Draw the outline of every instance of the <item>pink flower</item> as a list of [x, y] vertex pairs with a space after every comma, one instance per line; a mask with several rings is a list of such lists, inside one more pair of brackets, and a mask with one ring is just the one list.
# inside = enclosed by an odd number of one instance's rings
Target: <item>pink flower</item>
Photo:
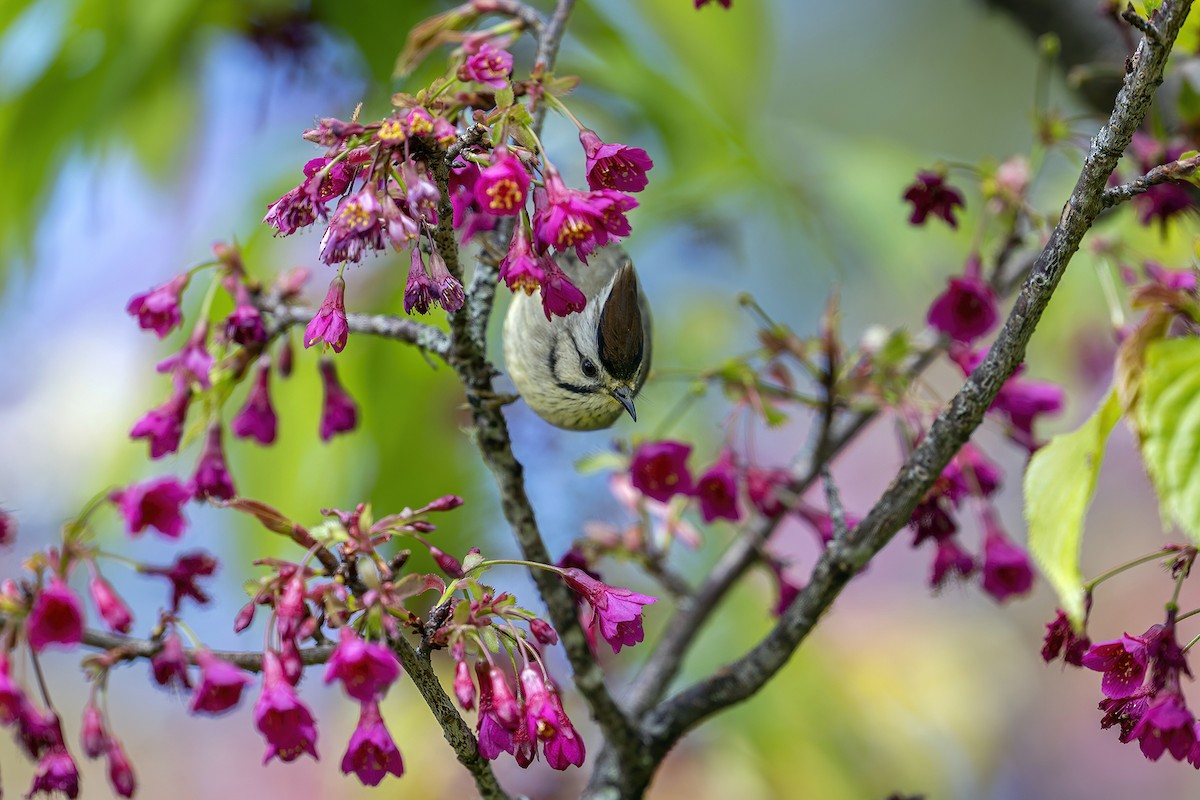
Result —
[[772, 468], [747, 467], [745, 474], [747, 493], [751, 503], [760, 514], [769, 518], [774, 518], [786, 512], [787, 508], [780, 495], [784, 492], [792, 479], [788, 470]]
[[79, 797], [79, 774], [75, 762], [63, 746], [57, 746], [52, 748], [43, 755], [36, 766], [33, 783], [27, 798], [39, 793], [51, 794], [59, 791], [71, 799]]
[[963, 446], [943, 472], [941, 476], [950, 483], [945, 493], [953, 503], [957, 503], [969, 496], [990, 497], [1000, 486], [1002, 475], [996, 464], [990, 460], [977, 448], [968, 443]]
[[476, 692], [474, 683], [470, 675], [470, 671], [465, 659], [460, 658], [456, 661], [455, 670], [455, 676], [453, 686], [456, 697], [461, 707], [468, 711], [474, 708]]
[[19, 685], [12, 680], [8, 658], [5, 653], [0, 652], [0, 725], [6, 726], [18, 721], [23, 715], [24, 708], [29, 704]]
[[325, 300], [315, 316], [306, 327], [304, 337], [304, 348], [310, 348], [319, 341], [323, 341], [339, 354], [343, 350], [348, 340], [349, 330], [344, 301], [345, 283], [342, 277], [339, 275], [334, 277], [329, 286]]
[[597, 622], [601, 634], [609, 643], [615, 653], [619, 652], [622, 645], [632, 646], [643, 640], [642, 619], [643, 606], [656, 602], [656, 598], [631, 591], [624, 588], [608, 586], [577, 568], [568, 568], [560, 572], [570, 587], [588, 601], [591, 611], [585, 627]]
[[1058, 657], [1061, 651], [1065, 663], [1077, 666], [1083, 666], [1083, 660], [1091, 647], [1091, 642], [1086, 634], [1077, 634], [1063, 610], [1058, 610], [1054, 620], [1046, 624], [1047, 631], [1041, 653], [1044, 661], [1048, 663]]
[[235, 436], [242, 438], [251, 438], [263, 445], [270, 445], [275, 441], [277, 430], [277, 417], [270, 400], [269, 388], [270, 370], [269, 366], [265, 364], [259, 368], [255, 382], [247, 396], [245, 404], [236, 416], [231, 420], [230, 427]]
[[40, 651], [50, 644], [75, 645], [83, 639], [83, 613], [76, 596], [62, 579], [56, 576], [51, 578], [50, 583], [37, 592], [30, 611], [25, 621], [25, 631], [28, 644], [34, 652]]
[[188, 661], [179, 636], [172, 628], [163, 639], [161, 648], [151, 659], [152, 676], [156, 683], [164, 687], [177, 683], [180, 689], [191, 689], [191, 684], [188, 674]]
[[110, 630], [122, 633], [129, 633], [133, 618], [130, 610], [113, 588], [102, 576], [94, 572], [89, 585], [90, 594], [98, 612]]
[[196, 471], [192, 478], [193, 498], [199, 501], [207, 499], [230, 500], [237, 494], [224, 457], [222, 442], [222, 429], [218, 423], [209, 428], [203, 450], [197, 464]]
[[129, 534], [139, 534], [149, 527], [153, 527], [169, 538], [180, 538], [186, 527], [186, 521], [182, 515], [182, 506], [191, 496], [191, 491], [174, 477], [164, 476], [138, 484], [134, 484], [123, 490], [115, 492], [109, 497], [125, 518]]
[[405, 772], [401, 755], [382, 719], [377, 701], [362, 702], [359, 724], [350, 738], [347, 750], [341, 762], [341, 769], [344, 774], [354, 773], [364, 785], [377, 786], [388, 773], [401, 778]]
[[194, 551], [178, 556], [172, 564], [166, 567], [143, 565], [139, 567], [139, 572], [148, 575], [155, 575], [167, 578], [171, 585], [171, 613], [177, 613], [184, 598], [190, 597], [200, 605], [206, 605], [210, 600], [209, 596], [196, 585], [199, 578], [213, 576], [219, 563], [204, 551]]
[[11, 545], [15, 539], [17, 527], [16, 518], [13, 514], [0, 507], [0, 547]]
[[394, 198], [390, 194], [384, 193], [381, 198], [381, 211], [385, 235], [397, 251], [403, 250], [417, 239], [420, 229], [419, 224], [401, 208]]
[[317, 207], [304, 190], [304, 184], [291, 189], [269, 206], [267, 212], [262, 221], [276, 229], [277, 234], [287, 236], [302, 228], [313, 224], [317, 218]]
[[109, 770], [109, 779], [114, 791], [121, 797], [130, 798], [136, 793], [136, 780], [129, 762], [121, 745], [117, 740], [113, 739], [107, 751]]
[[247, 674], [232, 664], [217, 657], [205, 649], [198, 649], [195, 654], [195, 658], [201, 670], [201, 681], [195, 690], [189, 705], [190, 712], [212, 715], [218, 715], [236, 706], [240, 700], [243, 689], [251, 680]]
[[94, 759], [105, 753], [110, 743], [110, 738], [105, 729], [102, 713], [95, 703], [94, 698], [88, 702], [83, 711], [81, 725], [81, 746], [87, 758]]
[[618, 241], [630, 231], [624, 212], [637, 206], [636, 200], [621, 193], [610, 190], [584, 192], [566, 187], [557, 171], [550, 165], [545, 172], [545, 189], [535, 193], [535, 213], [532, 221], [536, 239], [542, 248], [552, 247], [561, 253], [573, 247], [578, 257], [585, 262], [590, 253], [611, 241]]
[[541, 257], [540, 264], [543, 274], [540, 288], [544, 314], [549, 321], [554, 315], [564, 317], [583, 310], [586, 304], [586, 297], [568, 278], [549, 255]]
[[1156, 262], [1146, 261], [1144, 267], [1147, 277], [1157, 284], [1167, 289], [1177, 291], [1194, 292], [1197, 288], [1197, 275], [1194, 269], [1186, 268], [1177, 270], [1166, 268]]
[[540, 618], [535, 617], [529, 620], [529, 628], [531, 632], [541, 644], [549, 646], [558, 644], [558, 637], [557, 633], [551, 625]]
[[438, 297], [438, 290], [426, 270], [419, 246], [414, 243], [410, 257], [410, 269], [407, 276], [404, 300], [404, 308], [406, 313], [411, 314], [414, 310], [419, 314], [428, 313], [430, 307]]
[[444, 260], [435, 247], [430, 251], [429, 262], [429, 271], [434, 290], [443, 309], [449, 312], [456, 312], [462, 308], [465, 300], [463, 288], [460, 282], [451, 275]]
[[647, 173], [654, 165], [645, 150], [616, 143], [604, 143], [594, 131], [585, 128], [578, 133], [585, 152], [587, 179], [590, 188], [596, 190], [604, 188], [636, 193], [646, 188], [648, 182]]
[[520, 671], [519, 678], [524, 699], [524, 722], [531, 742], [545, 741], [555, 737], [558, 732], [558, 716], [550, 701], [550, 697], [543, 674], [539, 670], [527, 665]]
[[246, 347], [255, 347], [266, 342], [267, 335], [261, 314], [250, 300], [248, 292], [244, 285], [239, 284], [237, 290], [237, 296], [235, 308], [226, 320], [225, 333], [227, 339]]
[[549, 690], [549, 702], [557, 717], [556, 734], [545, 741], [543, 745], [547, 763], [555, 770], [565, 770], [568, 765], [582, 766], [585, 758], [585, 749], [584, 742], [572, 725], [563, 708], [558, 692], [551, 686]]
[[976, 253], [968, 259], [965, 274], [961, 277], [949, 278], [948, 288], [934, 300], [927, 313], [927, 321], [930, 326], [948, 336], [954, 341], [968, 343], [988, 333], [995, 325], [999, 318], [996, 293], [980, 274], [980, 260]]
[[510, 290], [515, 291], [521, 288], [528, 296], [537, 290], [546, 276], [543, 266], [545, 262], [535, 254], [524, 224], [519, 223], [515, 227], [509, 247], [499, 266], [499, 279], [504, 281]]
[[137, 318], [139, 326], [143, 329], [152, 330], [161, 338], [165, 337], [170, 331], [182, 323], [182, 315], [180, 307], [181, 296], [190, 279], [190, 274], [184, 273], [173, 278], [169, 281], [131, 298], [126, 307], [126, 312]]
[[727, 450], [721, 454], [716, 463], [697, 480], [694, 494], [699, 501], [704, 521], [710, 523], [717, 519], [740, 520], [741, 514], [738, 504], [738, 495], [737, 474], [734, 466], [732, 453]]
[[503, 89], [508, 83], [508, 78], [513, 68], [513, 58], [510, 53], [485, 42], [474, 52], [467, 56], [461, 75], [464, 80], [481, 83], [495, 89]]
[[1033, 572], [1027, 553], [1009, 540], [989, 510], [984, 516], [985, 530], [984, 553], [982, 569], [984, 590], [998, 601], [1002, 602], [1013, 596], [1024, 595], [1031, 589], [1033, 581]]
[[307, 180], [302, 184], [308, 195], [323, 204], [340, 195], [347, 189], [353, 177], [353, 167], [349, 166], [345, 160], [333, 163], [331, 158], [319, 157], [307, 162], [302, 170]]
[[1143, 755], [1150, 760], [1158, 760], [1168, 750], [1174, 758], [1181, 761], [1187, 757], [1196, 741], [1194, 726], [1196, 722], [1179, 691], [1166, 690], [1151, 702], [1130, 733], [1130, 737], [1138, 740]]
[[298, 698], [294, 690], [284, 677], [282, 666], [276, 653], [269, 650], [264, 652], [263, 669], [263, 688], [254, 710], [256, 728], [265, 736], [268, 747], [263, 760], [264, 764], [277, 755], [281, 761], [290, 762], [307, 753], [317, 760], [318, 756], [315, 746], [317, 732], [311, 712]]
[[373, 187], [365, 187], [359, 191], [344, 198], [339, 204], [322, 239], [320, 247], [320, 259], [327, 264], [335, 264], [346, 261], [359, 262], [367, 251], [384, 249], [381, 206]]
[[916, 181], [906, 189], [903, 199], [913, 204], [913, 210], [908, 221], [914, 225], [922, 225], [930, 214], [941, 218], [952, 228], [958, 227], [954, 207], [964, 207], [964, 201], [960, 192], [945, 184], [945, 177], [939, 173], [928, 171], [920, 171]]
[[692, 447], [674, 440], [642, 444], [634, 453], [630, 465], [630, 475], [634, 487], [648, 497], [665, 503], [676, 494], [691, 495], [694, 489], [692, 477], [686, 463]]
[[768, 556], [764, 558], [764, 562], [770, 570], [776, 582], [778, 593], [777, 600], [772, 612], [777, 617], [782, 616], [804, 587], [786, 574], [786, 563], [778, 559]]
[[507, 682], [507, 677], [501, 669], [493, 666], [488, 671], [488, 679], [490, 686], [490, 694], [493, 713], [502, 725], [510, 731], [517, 731], [521, 717], [520, 705]]
[[333, 362], [323, 358], [319, 365], [324, 387], [324, 400], [320, 426], [320, 438], [327, 443], [335, 434], [351, 431], [357, 426], [357, 407], [350, 395], [344, 390], [338, 380]]
[[1156, 647], [1156, 642], [1162, 631], [1162, 626], [1153, 626], [1141, 636], [1124, 635], [1121, 639], [1096, 643], [1081, 657], [1082, 666], [1092, 670], [1102, 672], [1101, 691], [1109, 699], [1121, 699], [1134, 696], [1141, 687], [1149, 665], [1151, 645]]
[[951, 575], [955, 574], [964, 579], [974, 572], [976, 565], [974, 559], [961, 548], [953, 536], [947, 536], [936, 539], [936, 551], [930, 578], [930, 586], [935, 589], [941, 588]]
[[181, 442], [186, 415], [191, 396], [191, 392], [186, 381], [176, 381], [173, 394], [162, 406], [152, 409], [134, 424], [129, 434], [131, 439], [145, 438], [149, 443], [151, 459], [156, 459], [168, 454], [176, 452]]
[[401, 166], [401, 174], [404, 180], [406, 193], [405, 197], [409, 211], [415, 219], [434, 225], [438, 224], [437, 208], [440, 197], [440, 193], [436, 186], [429, 178], [427, 171], [423, 168], [419, 169], [413, 161], [407, 160]]
[[497, 216], [516, 216], [524, 209], [530, 182], [529, 174], [520, 159], [512, 154], [507, 148], [497, 147], [493, 153], [490, 166], [480, 171], [473, 190], [475, 200], [484, 212]]
[[179, 382], [195, 381], [201, 387], [207, 389], [211, 387], [209, 373], [213, 365], [213, 358], [208, 352], [206, 343], [207, 337], [207, 323], [202, 319], [194, 329], [193, 333], [180, 351], [157, 364], [155, 369], [160, 373], [173, 373]]
[[399, 664], [391, 650], [381, 644], [362, 640], [348, 624], [340, 629], [339, 643], [328, 662], [324, 680], [327, 684], [339, 679], [349, 696], [363, 703], [373, 702], [381, 699], [398, 676], [400, 671]]
[[477, 729], [478, 748], [481, 755], [488, 760], [495, 760], [502, 752], [515, 753], [515, 748], [512, 733], [500, 720], [495, 709], [489, 667], [486, 662], [480, 661], [474, 665], [479, 686], [479, 695]]

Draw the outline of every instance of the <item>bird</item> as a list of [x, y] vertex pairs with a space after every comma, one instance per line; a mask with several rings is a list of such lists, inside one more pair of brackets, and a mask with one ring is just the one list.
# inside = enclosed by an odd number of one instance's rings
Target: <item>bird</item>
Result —
[[649, 373], [652, 353], [650, 308], [630, 257], [620, 245], [610, 244], [594, 253], [588, 265], [571, 253], [556, 256], [554, 260], [587, 299], [582, 311], [548, 320], [543, 310], [539, 289], [531, 294], [517, 291], [505, 317], [503, 335], [505, 363], [517, 391], [535, 413], [550, 424], [566, 430], [584, 431], [608, 428], [625, 412], [636, 422], [635, 401]]

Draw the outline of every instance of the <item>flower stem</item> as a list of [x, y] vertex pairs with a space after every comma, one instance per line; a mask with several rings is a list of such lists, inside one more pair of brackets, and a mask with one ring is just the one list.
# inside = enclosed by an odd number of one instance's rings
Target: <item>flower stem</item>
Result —
[[1084, 584], [1085, 591], [1090, 593], [1101, 583], [1132, 568], [1154, 560], [1166, 557], [1176, 551], [1169, 549], [1162, 549], [1151, 554], [1145, 555], [1113, 568]]

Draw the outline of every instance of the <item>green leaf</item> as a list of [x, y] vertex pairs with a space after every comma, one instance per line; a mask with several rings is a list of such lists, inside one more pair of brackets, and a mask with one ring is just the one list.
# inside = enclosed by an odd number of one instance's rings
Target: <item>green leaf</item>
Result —
[[478, 568], [481, 563], [487, 559], [480, 553], [475, 552], [473, 553], [468, 553], [464, 558], [461, 565], [464, 573], [469, 574], [473, 571]]
[[1145, 351], [1145, 368], [1141, 388], [1141, 401], [1137, 409], [1143, 459], [1158, 493], [1164, 517], [1182, 528], [1194, 543], [1200, 543], [1200, 338], [1178, 338], [1153, 342]]
[[613, 451], [606, 450], [587, 455], [577, 460], [574, 465], [576, 470], [582, 474], [592, 474], [603, 471], [625, 471], [629, 465], [629, 457]]
[[349, 534], [338, 520], [327, 520], [309, 529], [309, 533], [315, 541], [327, 548], [336, 544], [350, 541]]
[[1121, 406], [1115, 391], [1110, 391], [1100, 408], [1076, 431], [1055, 436], [1031, 458], [1024, 477], [1025, 514], [1028, 526], [1030, 550], [1046, 578], [1056, 589], [1065, 612], [1076, 625], [1081, 624], [1084, 613], [1084, 589], [1079, 560], [1084, 518], [1094, 492], [1107, 438], [1121, 415]]

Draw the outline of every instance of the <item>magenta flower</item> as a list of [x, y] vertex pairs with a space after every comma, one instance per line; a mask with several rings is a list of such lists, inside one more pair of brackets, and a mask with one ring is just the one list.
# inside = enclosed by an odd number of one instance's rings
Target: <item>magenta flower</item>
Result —
[[420, 230], [419, 224], [401, 208], [394, 198], [390, 194], [384, 193], [381, 198], [381, 212], [385, 236], [399, 252], [417, 240]]
[[359, 191], [343, 199], [332, 216], [320, 245], [320, 259], [327, 264], [335, 264], [346, 261], [359, 262], [367, 251], [384, 249], [381, 206], [373, 188], [365, 187]]
[[414, 218], [432, 225], [438, 224], [437, 209], [440, 198], [440, 193], [437, 187], [429, 178], [427, 170], [423, 168], [419, 169], [413, 161], [407, 160], [401, 166], [401, 174], [405, 184], [405, 197], [408, 209]]
[[404, 308], [406, 313], [411, 314], [414, 310], [419, 314], [428, 313], [430, 307], [438, 298], [438, 290], [426, 270], [419, 246], [414, 244], [411, 251], [410, 260], [410, 269], [407, 276], [404, 300]]
[[968, 343], [988, 333], [999, 319], [997, 295], [980, 273], [980, 260], [976, 253], [968, 259], [964, 276], [950, 278], [947, 289], [934, 300], [928, 311], [927, 321], [930, 326], [958, 342]]
[[503, 89], [508, 83], [508, 78], [513, 68], [513, 56], [509, 53], [486, 42], [467, 56], [460, 75], [465, 81], [474, 81], [488, 86], [494, 89]]
[[56, 714], [50, 711], [42, 712], [27, 701], [22, 704], [17, 722], [17, 740], [31, 758], [38, 759], [49, 750], [53, 748], [65, 748], [60, 721]]
[[1175, 291], [1195, 292], [1197, 288], [1197, 275], [1194, 269], [1187, 268], [1175, 270], [1167, 268], [1155, 262], [1146, 261], [1144, 267], [1147, 277], [1160, 286], [1167, 289]]
[[485, 213], [497, 216], [516, 216], [524, 209], [530, 184], [530, 176], [521, 160], [504, 147], [497, 147], [493, 152], [490, 166], [480, 171], [473, 187], [473, 195], [481, 210]]
[[632, 646], [643, 640], [642, 617], [643, 606], [656, 602], [657, 598], [634, 592], [628, 589], [609, 586], [577, 568], [568, 568], [561, 572], [568, 585], [587, 600], [591, 608], [585, 627], [598, 622], [599, 632], [611, 646], [614, 653], [619, 652], [622, 645]]
[[254, 710], [256, 728], [264, 735], [268, 746], [263, 760], [264, 764], [277, 755], [282, 762], [290, 762], [307, 753], [317, 760], [318, 756], [315, 746], [317, 732], [311, 712], [298, 698], [293, 688], [286, 680], [278, 655], [274, 651], [268, 650], [263, 653], [263, 688]]
[[307, 162], [302, 170], [307, 179], [302, 185], [310, 196], [322, 204], [340, 195], [348, 188], [353, 176], [354, 169], [344, 161], [333, 162], [331, 158], [319, 157]]
[[519, 724], [513, 734], [513, 742], [514, 746], [513, 757], [518, 766], [524, 769], [530, 765], [536, 756], [534, 741], [530, 738], [527, 727]]
[[474, 683], [470, 675], [470, 670], [465, 660], [461, 658], [456, 661], [455, 670], [455, 676], [453, 686], [456, 697], [461, 707], [468, 711], [474, 709], [476, 692]]
[[13, 514], [0, 507], [0, 547], [11, 545], [15, 539], [17, 527], [16, 518]]
[[131, 798], [136, 793], [136, 780], [130, 764], [121, 745], [117, 740], [113, 739], [107, 751], [110, 783], [114, 790], [120, 797]]
[[1014, 544], [1005, 534], [989, 509], [984, 516], [985, 536], [982, 570], [984, 590], [998, 601], [1002, 602], [1013, 596], [1024, 595], [1031, 589], [1033, 581], [1032, 565], [1026, 552]]
[[1002, 474], [996, 464], [989, 459], [977, 448], [968, 443], [963, 446], [943, 472], [941, 477], [948, 481], [946, 495], [955, 505], [970, 495], [984, 498], [992, 496], [1001, 484]]
[[582, 766], [585, 758], [585, 749], [584, 742], [572, 725], [563, 708], [558, 692], [551, 686], [549, 690], [549, 701], [557, 717], [556, 735], [544, 741], [543, 747], [547, 763], [555, 770], [565, 770], [568, 765]]
[[186, 521], [182, 515], [182, 507], [192, 495], [190, 489], [171, 476], [164, 476], [129, 486], [108, 496], [125, 518], [129, 534], [139, 534], [149, 527], [153, 527], [169, 538], [180, 538], [186, 527]]
[[791, 480], [788, 470], [753, 467], [748, 467], [745, 472], [747, 494], [751, 503], [763, 517], [774, 518], [786, 512], [787, 508], [780, 495], [785, 491]]
[[190, 274], [184, 273], [173, 278], [169, 281], [131, 298], [126, 307], [126, 312], [137, 318], [139, 326], [143, 329], [153, 330], [161, 339], [182, 322], [182, 313], [180, 308], [181, 296], [190, 279]]
[[1095, 644], [1082, 656], [1081, 665], [1092, 670], [1102, 672], [1101, 691], [1107, 698], [1120, 699], [1134, 696], [1141, 687], [1149, 665], [1150, 647], [1161, 634], [1161, 626], [1155, 625], [1140, 637], [1126, 634], [1120, 639]]
[[481, 755], [488, 760], [495, 760], [502, 752], [515, 753], [515, 748], [512, 733], [500, 720], [495, 710], [489, 666], [483, 661], [478, 661], [475, 666], [479, 689], [477, 732], [478, 748]]
[[375, 702], [383, 697], [400, 672], [399, 664], [391, 650], [382, 644], [361, 639], [349, 625], [344, 625], [340, 630], [339, 642], [328, 662], [324, 680], [327, 684], [337, 680], [341, 681], [347, 694], [362, 703]]
[[50, 644], [61, 644], [69, 647], [81, 642], [83, 634], [83, 613], [78, 599], [65, 582], [56, 576], [51, 578], [50, 583], [39, 590], [35, 596], [31, 609], [25, 621], [25, 631], [28, 644], [34, 652], [40, 651]]
[[186, 381], [176, 381], [174, 393], [163, 405], [152, 409], [136, 422], [130, 431], [130, 439], [144, 438], [149, 442], [151, 459], [156, 459], [168, 454], [176, 452], [181, 442], [186, 415], [191, 396], [191, 392]]
[[[1132, 203], [1138, 211], [1139, 221], [1145, 226], [1157, 219], [1164, 225], [1173, 217], [1181, 213], [1196, 208], [1191, 193], [1184, 184], [1167, 182], [1152, 187], [1133, 198]], [[1186, 150], [1191, 148], [1190, 144], [1167, 144], [1139, 131], [1135, 132], [1130, 149], [1143, 173], [1156, 166], [1176, 160]]]
[[777, 617], [781, 616], [802, 591], [803, 586], [787, 575], [785, 562], [769, 556], [764, 556], [764, 563], [769, 569], [776, 583], [777, 589], [777, 601], [771, 612]]
[[347, 750], [341, 762], [341, 769], [344, 774], [354, 773], [364, 785], [377, 786], [388, 773], [400, 778], [405, 773], [401, 755], [382, 719], [377, 701], [362, 702], [359, 724], [350, 738]]
[[694, 489], [692, 477], [686, 463], [692, 446], [673, 441], [662, 441], [640, 445], [634, 453], [630, 465], [630, 475], [633, 486], [647, 497], [665, 503], [676, 494], [691, 495]]
[[727, 519], [735, 522], [741, 518], [741, 512], [738, 505], [738, 491], [737, 476], [732, 453], [726, 449], [720, 456], [715, 464], [697, 479], [694, 493], [699, 502], [703, 519], [707, 524], [717, 519]]
[[448, 312], [458, 312], [462, 307], [465, 300], [464, 291], [460, 282], [451, 275], [444, 260], [435, 247], [431, 251], [429, 257], [429, 271], [434, 291], [442, 308]]
[[586, 296], [569, 279], [548, 254], [540, 259], [540, 265], [543, 275], [540, 288], [544, 314], [549, 321], [554, 315], [564, 317], [583, 310], [586, 304]]
[[515, 732], [519, 726], [521, 718], [520, 704], [508, 684], [506, 674], [498, 667], [492, 666], [488, 672], [488, 678], [490, 685], [490, 693], [493, 713], [504, 727]]
[[239, 703], [243, 689], [251, 680], [247, 674], [232, 664], [217, 657], [205, 649], [198, 649], [195, 654], [195, 658], [201, 670], [201, 680], [194, 692], [188, 708], [193, 714], [200, 713], [216, 716], [231, 709]]
[[947, 497], [944, 493], [938, 494], [931, 490], [930, 494], [920, 503], [915, 508], [909, 522], [909, 526], [914, 532], [913, 548], [918, 546], [927, 539], [939, 541], [954, 534], [958, 529], [957, 523], [946, 508]]
[[50, 794], [60, 792], [73, 799], [79, 797], [79, 774], [75, 762], [63, 746], [56, 746], [48, 750], [41, 758], [36, 767], [32, 787], [26, 797], [29, 798], [38, 793]]
[[957, 228], [954, 207], [964, 207], [964, 200], [961, 193], [945, 183], [944, 175], [928, 171], [922, 171], [918, 173], [916, 181], [906, 189], [903, 199], [913, 204], [913, 210], [908, 221], [914, 225], [923, 225], [930, 214], [941, 218], [953, 228]]
[[204, 551], [194, 551], [178, 556], [171, 565], [164, 567], [142, 565], [137, 569], [141, 574], [155, 575], [167, 578], [171, 585], [171, 613], [177, 613], [184, 598], [190, 597], [199, 605], [206, 605], [211, 599], [197, 584], [199, 578], [213, 576], [219, 563]]
[[320, 438], [327, 443], [335, 434], [351, 431], [357, 426], [357, 407], [350, 395], [344, 390], [337, 378], [336, 369], [332, 361], [328, 359], [322, 359], [319, 365], [324, 387], [324, 400], [320, 425]]
[[623, 214], [637, 205], [636, 201], [626, 195], [610, 190], [584, 192], [566, 187], [557, 171], [549, 165], [544, 174], [545, 188], [535, 193], [535, 213], [532, 221], [536, 240], [542, 248], [552, 247], [560, 253], [574, 247], [578, 257], [585, 262], [589, 253], [611, 241], [617, 241], [628, 232], [628, 224]]
[[1046, 624], [1047, 631], [1041, 653], [1045, 662], [1050, 663], [1062, 653], [1064, 662], [1076, 666], [1083, 666], [1083, 659], [1091, 647], [1090, 639], [1084, 634], [1076, 634], [1070, 621], [1062, 610], [1058, 610], [1055, 619]]
[[188, 674], [188, 661], [179, 635], [172, 629], [163, 637], [161, 649], [151, 658], [152, 676], [156, 683], [164, 687], [177, 683], [180, 689], [191, 689], [191, 683]]
[[930, 587], [936, 589], [941, 588], [950, 577], [956, 574], [961, 578], [965, 578], [972, 574], [976, 567], [974, 559], [961, 548], [953, 536], [947, 536], [936, 539], [936, 550], [930, 577]]
[[[699, 9], [709, 4], [713, 0], [694, 0], [694, 8]], [[731, 8], [732, 0], [715, 0], [719, 5], [725, 9]]]
[[1151, 702], [1132, 730], [1130, 736], [1138, 740], [1141, 751], [1149, 760], [1158, 760], [1168, 750], [1174, 758], [1181, 761], [1187, 757], [1196, 741], [1195, 730], [1195, 719], [1178, 692], [1169, 690], [1164, 692]]
[[535, 254], [527, 231], [524, 224], [516, 224], [508, 250], [499, 265], [499, 279], [504, 281], [510, 290], [515, 291], [521, 288], [528, 296], [540, 287], [546, 276], [542, 259]]
[[544, 742], [558, 736], [558, 715], [550, 700], [550, 694], [547, 688], [543, 674], [539, 670], [527, 665], [520, 671], [519, 678], [524, 699], [524, 722], [530, 742]]
[[535, 617], [529, 620], [529, 628], [531, 632], [541, 644], [549, 646], [556, 645], [559, 639], [556, 631], [550, 624], [539, 618]]
[[342, 277], [339, 275], [334, 277], [329, 286], [325, 300], [315, 316], [306, 327], [304, 337], [304, 348], [310, 348], [319, 341], [323, 341], [339, 354], [343, 350], [348, 340], [349, 330], [344, 301], [345, 283]]
[[1065, 401], [1065, 395], [1061, 386], [1047, 382], [1022, 379], [1013, 374], [1005, 383], [989, 410], [999, 413], [1009, 419], [1009, 437], [1032, 452], [1040, 446], [1034, 437], [1033, 427], [1038, 417], [1047, 414], [1056, 414], [1062, 411]]
[[277, 433], [277, 417], [272, 405], [269, 392], [270, 368], [265, 364], [259, 368], [255, 382], [247, 396], [245, 404], [236, 416], [231, 420], [230, 427], [235, 436], [242, 438], [251, 438], [263, 445], [270, 445], [275, 441]]
[[244, 285], [238, 284], [235, 308], [226, 319], [225, 332], [227, 339], [245, 347], [253, 347], [261, 345], [266, 342], [267, 335], [262, 317], [258, 309], [254, 306]]
[[269, 206], [262, 222], [274, 227], [278, 235], [290, 235], [301, 228], [309, 226], [315, 222], [318, 214], [317, 206], [304, 190], [304, 183], [291, 189]]
[[105, 729], [102, 713], [95, 703], [94, 698], [86, 704], [82, 715], [80, 736], [82, 750], [88, 758], [94, 759], [105, 753], [110, 743], [110, 738]]
[[224, 457], [222, 442], [222, 427], [218, 424], [210, 426], [206, 439], [205, 445], [198, 461], [196, 471], [192, 478], [192, 497], [200, 502], [206, 499], [228, 500], [236, 496], [236, 491]]
[[0, 651], [0, 725], [6, 726], [18, 721], [23, 715], [24, 708], [28, 705], [28, 701], [19, 685], [12, 680], [9, 662], [6, 654]]
[[207, 337], [207, 323], [202, 319], [194, 329], [193, 333], [180, 351], [157, 364], [155, 369], [160, 373], [172, 373], [179, 382], [193, 381], [206, 390], [211, 387], [209, 373], [213, 365], [213, 358], [208, 352], [206, 343]]
[[97, 573], [94, 573], [89, 584], [90, 594], [98, 612], [110, 630], [122, 633], [129, 633], [133, 618], [130, 609], [107, 581]]
[[629, 192], [637, 192], [645, 189], [648, 183], [647, 173], [654, 165], [645, 150], [616, 143], [604, 143], [594, 131], [584, 129], [578, 134], [586, 156], [586, 171], [589, 187], [594, 190], [605, 188]]

